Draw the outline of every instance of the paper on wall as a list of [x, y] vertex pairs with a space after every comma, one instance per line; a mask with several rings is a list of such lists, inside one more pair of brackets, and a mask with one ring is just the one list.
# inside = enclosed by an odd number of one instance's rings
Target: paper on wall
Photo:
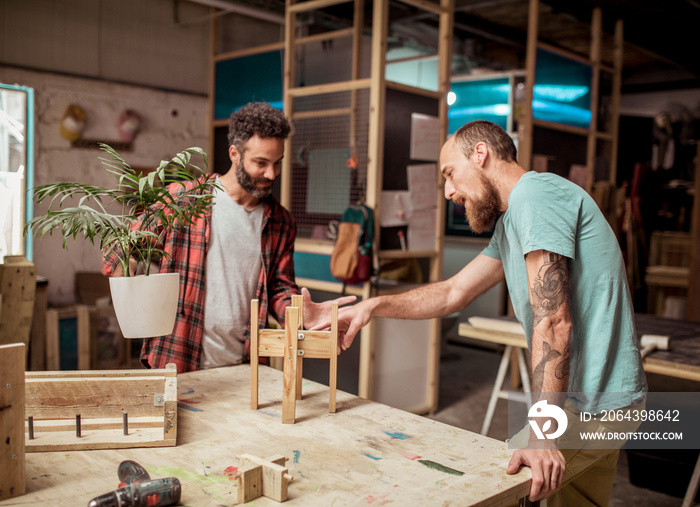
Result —
[[436, 232], [436, 208], [422, 210], [413, 210], [409, 218], [408, 237], [408, 250], [414, 251], [425, 250], [435, 250]]
[[407, 165], [408, 183], [410, 198], [410, 205], [412, 210], [421, 210], [433, 208], [437, 206], [437, 176], [435, 164], [421, 164], [417, 165]]
[[408, 225], [408, 217], [411, 211], [410, 195], [408, 191], [383, 191], [381, 195], [380, 216], [380, 225], [384, 227], [403, 226]]
[[411, 129], [410, 158], [413, 160], [437, 161], [439, 159], [440, 143], [440, 125], [438, 117], [417, 113], [411, 113]]

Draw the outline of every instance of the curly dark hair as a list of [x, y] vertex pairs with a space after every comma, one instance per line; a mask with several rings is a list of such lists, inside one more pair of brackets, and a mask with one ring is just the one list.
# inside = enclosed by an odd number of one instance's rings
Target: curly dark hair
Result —
[[517, 150], [511, 137], [497, 124], [483, 120], [475, 120], [464, 125], [457, 130], [454, 134], [454, 140], [455, 144], [464, 154], [468, 158], [472, 153], [477, 143], [481, 141], [485, 142], [498, 158], [506, 162], [517, 162]]
[[229, 145], [234, 145], [238, 150], [242, 152], [247, 141], [256, 134], [262, 138], [275, 138], [286, 139], [290, 132], [291, 128], [288, 120], [280, 110], [273, 108], [270, 104], [262, 102], [253, 102], [242, 107], [231, 115], [229, 125], [228, 137]]

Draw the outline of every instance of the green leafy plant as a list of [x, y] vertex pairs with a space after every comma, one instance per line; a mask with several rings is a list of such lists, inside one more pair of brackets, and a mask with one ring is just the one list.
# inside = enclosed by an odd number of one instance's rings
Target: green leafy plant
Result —
[[[194, 155], [201, 157], [206, 169], [207, 161], [206, 153], [200, 148], [189, 148], [177, 154], [169, 161], [162, 161], [155, 171], [143, 174], [137, 172], [110, 146], [100, 143], [100, 148], [108, 157], [98, 157], [106, 168], [117, 180], [117, 188], [108, 188], [77, 183], [58, 183], [39, 186], [34, 189], [34, 202], [39, 203], [48, 200], [48, 212], [34, 218], [25, 226], [24, 234], [32, 233], [41, 237], [59, 228], [63, 238], [63, 249], [71, 237], [74, 242], [80, 234], [93, 244], [99, 241], [99, 246], [105, 255], [113, 252], [119, 260], [125, 275], [129, 276], [129, 259], [133, 257], [142, 265], [145, 275], [149, 274], [152, 261], [167, 255], [159, 246], [166, 231], [177, 223], [184, 225], [192, 223], [194, 218], [203, 216], [213, 201], [213, 187], [220, 188], [214, 178], [201, 178], [206, 172], [191, 161]], [[176, 198], [168, 191], [168, 186], [173, 183], [180, 185]]]

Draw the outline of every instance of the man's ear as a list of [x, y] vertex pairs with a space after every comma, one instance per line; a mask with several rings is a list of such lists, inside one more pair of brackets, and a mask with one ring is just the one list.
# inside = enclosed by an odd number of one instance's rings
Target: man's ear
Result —
[[484, 142], [478, 142], [474, 149], [474, 155], [475, 161], [479, 167], [484, 167], [489, 156], [489, 152], [488, 145]]
[[230, 145], [228, 151], [230, 160], [234, 166], [238, 165], [238, 164], [240, 160], [240, 153], [235, 145]]

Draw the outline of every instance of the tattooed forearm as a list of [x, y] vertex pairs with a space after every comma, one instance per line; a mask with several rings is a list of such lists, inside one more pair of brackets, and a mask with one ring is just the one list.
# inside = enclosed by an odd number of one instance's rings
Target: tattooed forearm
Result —
[[555, 314], [566, 300], [569, 292], [569, 273], [568, 269], [567, 258], [553, 253], [549, 253], [549, 261], [542, 265], [538, 274], [532, 284], [531, 291], [532, 298], [531, 303], [535, 328], [540, 323], [543, 318]]
[[542, 358], [533, 371], [532, 376], [532, 392], [536, 393], [540, 393], [543, 389], [545, 368], [548, 362], [553, 360], [561, 356], [560, 352], [550, 347], [549, 343], [545, 341], [543, 344], [543, 349]]
[[569, 374], [570, 354], [570, 347], [571, 346], [567, 345], [561, 358], [555, 369], [555, 375], [557, 379], [568, 379]]

